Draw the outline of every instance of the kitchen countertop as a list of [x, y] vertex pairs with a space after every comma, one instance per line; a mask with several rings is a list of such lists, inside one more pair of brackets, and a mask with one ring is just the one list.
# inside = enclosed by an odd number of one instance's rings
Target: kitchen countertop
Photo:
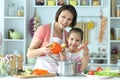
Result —
[[[42, 79], [47, 80], [120, 80], [120, 77], [114, 77], [106, 79], [101, 79], [93, 77], [88, 77], [84, 76], [80, 75], [82, 76], [59, 76], [51, 77], [47, 77], [33, 78], [28, 78], [26, 79], [28, 80], [44, 80]], [[7, 77], [0, 77], [0, 80], [27, 80], [25, 79], [22, 79], [10, 76], [5, 76]]]
[[[28, 80], [44, 80], [42, 79], [47, 80], [120, 80], [120, 77], [114, 77], [107, 79], [101, 79], [94, 77], [89, 77], [82, 75], [78, 75], [80, 76], [58, 76], [50, 77], [46, 77], [32, 78], [28, 78], [26, 79]], [[0, 76], [0, 80], [27, 80], [25, 79], [21, 79], [16, 77], [11, 76], [7, 76], [3, 77]], [[33, 68], [33, 64], [32, 66], [30, 65], [24, 65], [24, 68]], [[112, 69], [114, 70], [118, 68], [115, 66], [114, 68], [112, 65]], [[95, 68], [95, 66], [90, 67], [93, 68]], [[109, 67], [111, 67], [110, 65]], [[106, 66], [105, 65], [105, 67], [106, 67]]]

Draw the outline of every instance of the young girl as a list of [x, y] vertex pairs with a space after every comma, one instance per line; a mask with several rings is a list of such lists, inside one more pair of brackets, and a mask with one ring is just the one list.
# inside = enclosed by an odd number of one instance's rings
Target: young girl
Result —
[[87, 67], [89, 59], [88, 52], [88, 50], [87, 43], [86, 43], [82, 45], [79, 45], [82, 43], [83, 37], [83, 31], [81, 29], [77, 28], [73, 28], [69, 31], [68, 36], [68, 48], [65, 49], [66, 55], [66, 57], [62, 55], [61, 58], [62, 59], [69, 60], [77, 62], [81, 62], [81, 69], [79, 70], [83, 71], [85, 71], [83, 70]]

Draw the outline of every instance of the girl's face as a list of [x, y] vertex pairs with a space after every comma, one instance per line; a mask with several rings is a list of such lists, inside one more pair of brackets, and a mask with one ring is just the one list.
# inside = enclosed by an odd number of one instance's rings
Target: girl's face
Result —
[[73, 16], [71, 12], [67, 10], [63, 10], [60, 14], [58, 18], [58, 27], [62, 29], [66, 28], [68, 26], [72, 23], [73, 17]]
[[70, 52], [71, 51], [73, 51], [77, 49], [81, 42], [81, 35], [78, 33], [71, 33], [68, 39], [68, 44]]

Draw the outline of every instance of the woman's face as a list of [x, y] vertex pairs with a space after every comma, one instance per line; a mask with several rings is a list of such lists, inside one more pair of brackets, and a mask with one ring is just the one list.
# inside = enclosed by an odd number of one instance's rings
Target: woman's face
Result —
[[81, 35], [78, 33], [71, 33], [68, 39], [68, 44], [70, 52], [71, 51], [73, 51], [77, 49], [81, 42]]
[[67, 10], [63, 10], [60, 14], [58, 18], [58, 24], [59, 28], [64, 29], [65, 28], [71, 24], [73, 19], [73, 16], [71, 12]]

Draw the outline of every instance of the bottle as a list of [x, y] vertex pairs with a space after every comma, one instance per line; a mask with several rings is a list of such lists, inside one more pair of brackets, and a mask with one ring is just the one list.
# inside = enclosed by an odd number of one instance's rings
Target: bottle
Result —
[[17, 74], [16, 67], [16, 55], [12, 55], [12, 60], [10, 60], [10, 75], [16, 75]]
[[18, 17], [24, 16], [24, 10], [23, 6], [18, 6], [17, 9], [17, 16], [20, 16]]
[[23, 70], [23, 55], [22, 54], [18, 54], [17, 57], [17, 74], [20, 74]]
[[8, 6], [9, 10], [8, 8], [8, 16], [15, 16], [15, 3], [9, 3]]

